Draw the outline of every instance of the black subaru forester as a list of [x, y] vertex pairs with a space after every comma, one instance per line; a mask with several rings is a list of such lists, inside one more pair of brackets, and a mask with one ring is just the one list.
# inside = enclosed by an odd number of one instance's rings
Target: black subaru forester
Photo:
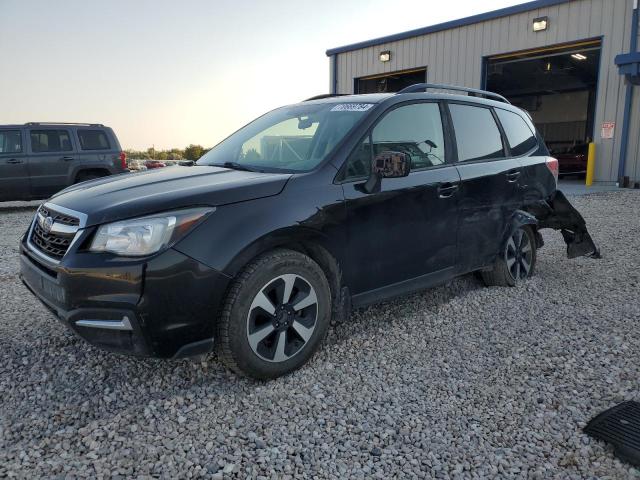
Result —
[[[208, 152], [193, 167], [176, 167], [93, 180], [63, 190], [41, 206], [21, 243], [21, 277], [29, 289], [64, 323], [88, 342], [117, 352], [171, 358], [203, 354], [217, 348], [219, 356], [233, 371], [257, 378], [274, 378], [302, 366], [320, 346], [332, 317], [347, 317], [349, 309], [435, 285], [466, 273], [479, 272], [488, 285], [512, 286], [534, 274], [537, 249], [542, 246], [541, 227], [562, 230], [570, 256], [599, 255], [582, 218], [556, 188], [558, 162], [549, 155], [528, 114], [494, 93], [449, 86], [417, 84], [397, 94], [322, 97], [277, 109], [245, 126]], [[425, 93], [432, 88], [464, 91], [465, 95]]]

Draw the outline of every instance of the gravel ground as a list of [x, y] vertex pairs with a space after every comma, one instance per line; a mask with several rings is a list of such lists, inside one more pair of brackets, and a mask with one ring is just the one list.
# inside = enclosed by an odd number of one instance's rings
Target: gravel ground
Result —
[[581, 433], [586, 422], [595, 414], [626, 399], [640, 399], [639, 269], [640, 231], [640, 194], [629, 191], [586, 196], [572, 199], [588, 221], [592, 235], [602, 247], [604, 259], [567, 260], [559, 233], [545, 233], [546, 247], [540, 251], [537, 275], [519, 288], [485, 288], [471, 275], [444, 286], [355, 312], [350, 320], [333, 328], [326, 346], [306, 367], [285, 378], [262, 384], [238, 378], [224, 370], [213, 355], [200, 362], [139, 360], [101, 352], [68, 333], [23, 287], [17, 277], [16, 245], [31, 216], [31, 210], [8, 210], [0, 215], [0, 476], [75, 478], [79, 477], [266, 478], [316, 477], [323, 478], [629, 478], [640, 473], [615, 459], [609, 448]]

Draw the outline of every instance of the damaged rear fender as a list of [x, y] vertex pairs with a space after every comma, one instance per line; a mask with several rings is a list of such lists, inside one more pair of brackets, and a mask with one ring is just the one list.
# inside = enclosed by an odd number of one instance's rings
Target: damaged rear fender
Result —
[[567, 256], [571, 259], [583, 256], [589, 256], [593, 258], [601, 258], [600, 251], [588, 232], [586, 227], [586, 223], [584, 219], [577, 210], [573, 207], [564, 194], [557, 189], [547, 200], [540, 201], [527, 207], [527, 212], [533, 215], [537, 220], [538, 229], [549, 228], [560, 231], [567, 245]]
[[538, 233], [538, 219], [531, 213], [521, 210], [516, 210], [513, 214], [507, 225], [507, 228], [503, 236], [503, 244], [505, 244], [514, 233], [517, 230], [523, 226], [528, 225], [532, 226], [534, 231], [536, 242], [536, 246], [539, 250], [544, 244], [542, 236]]

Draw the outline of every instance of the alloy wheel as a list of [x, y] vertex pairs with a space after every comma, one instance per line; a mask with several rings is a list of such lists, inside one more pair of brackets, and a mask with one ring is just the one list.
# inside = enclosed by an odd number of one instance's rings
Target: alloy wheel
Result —
[[533, 251], [531, 241], [529, 237], [524, 230], [521, 228], [514, 232], [507, 242], [505, 257], [507, 268], [512, 278], [517, 281], [528, 277], [531, 270], [533, 259]]
[[277, 363], [286, 361], [301, 352], [312, 336], [316, 326], [318, 311], [318, 302], [316, 292], [308, 280], [298, 274], [285, 274], [272, 279], [258, 291], [251, 304], [247, 318], [247, 340], [254, 353], [264, 360]]

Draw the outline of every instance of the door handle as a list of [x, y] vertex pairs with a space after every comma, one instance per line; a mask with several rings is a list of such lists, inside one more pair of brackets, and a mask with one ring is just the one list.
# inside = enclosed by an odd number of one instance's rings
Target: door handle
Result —
[[23, 163], [23, 160], [21, 159], [14, 159], [16, 158], [7, 160], [7, 163], [10, 164], [19, 164]]
[[511, 183], [516, 182], [521, 174], [521, 170], [511, 170], [506, 173], [507, 180]]
[[68, 156], [65, 156], [61, 157], [61, 160], [66, 161], [72, 161], [73, 159], [73, 157]]
[[457, 184], [449, 182], [444, 182], [439, 184], [438, 188], [438, 192], [439, 198], [448, 198], [452, 197], [455, 192], [459, 187]]

